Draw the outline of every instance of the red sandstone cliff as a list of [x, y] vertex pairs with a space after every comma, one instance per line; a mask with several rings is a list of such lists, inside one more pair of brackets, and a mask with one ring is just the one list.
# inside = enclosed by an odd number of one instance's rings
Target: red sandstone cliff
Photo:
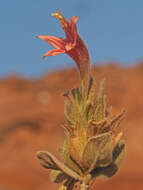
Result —
[[[66, 89], [78, 86], [78, 76], [76, 70], [62, 70], [64, 71], [55, 72], [36, 79], [26, 79], [16, 76], [11, 76], [0, 80], [0, 190], [40, 190], [57, 189], [57, 185], [53, 184], [49, 181], [49, 172], [40, 166], [34, 154], [39, 150], [48, 150], [59, 157], [58, 148], [62, 145], [64, 138], [64, 133], [62, 127], [60, 126], [64, 120], [64, 98], [62, 95]], [[130, 68], [120, 68], [115, 65], [109, 65], [101, 67], [97, 66], [93, 72], [95, 74], [97, 82], [102, 78], [106, 78], [106, 91], [108, 104], [113, 106], [113, 110], [112, 113], [118, 113], [122, 108], [126, 108], [126, 115], [121, 125], [123, 129], [127, 145], [127, 150], [126, 157], [122, 164], [119, 172], [107, 182], [97, 180], [96, 185], [96, 190], [110, 190], [114, 189], [119, 190], [132, 190], [136, 189], [141, 190], [143, 189], [143, 109], [143, 88], [142, 84], [143, 78], [143, 64]]]

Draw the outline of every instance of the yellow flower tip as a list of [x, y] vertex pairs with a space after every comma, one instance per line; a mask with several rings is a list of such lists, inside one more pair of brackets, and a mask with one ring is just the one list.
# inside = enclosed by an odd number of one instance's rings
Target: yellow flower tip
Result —
[[55, 13], [52, 13], [51, 16], [55, 18], [60, 20], [64, 18], [63, 17], [59, 12]]
[[64, 30], [67, 26], [68, 24], [68, 23], [67, 19], [61, 14], [60, 10], [58, 10], [57, 13], [52, 13], [51, 16], [59, 20]]

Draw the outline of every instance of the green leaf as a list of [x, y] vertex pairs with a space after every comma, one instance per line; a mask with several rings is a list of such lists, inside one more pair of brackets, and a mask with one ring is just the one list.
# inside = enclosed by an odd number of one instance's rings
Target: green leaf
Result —
[[77, 87], [75, 90], [75, 96], [76, 102], [79, 106], [81, 101], [82, 96], [81, 93]]

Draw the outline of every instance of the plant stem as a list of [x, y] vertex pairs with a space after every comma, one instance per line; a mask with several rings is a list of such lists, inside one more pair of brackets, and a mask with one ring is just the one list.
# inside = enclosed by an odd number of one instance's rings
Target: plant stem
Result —
[[89, 190], [89, 183], [91, 179], [91, 175], [89, 174], [88, 174], [85, 176], [84, 177], [80, 186], [80, 190]]
[[88, 189], [89, 185], [88, 185], [83, 181], [83, 182], [80, 186], [80, 190], [88, 190], [89, 188]]

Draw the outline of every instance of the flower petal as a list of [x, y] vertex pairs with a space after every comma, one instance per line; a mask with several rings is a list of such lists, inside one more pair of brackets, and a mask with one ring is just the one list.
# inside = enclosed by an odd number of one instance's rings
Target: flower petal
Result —
[[59, 20], [61, 24], [61, 26], [63, 29], [64, 30], [68, 27], [69, 23], [67, 19], [61, 14], [60, 10], [58, 10], [57, 13], [53, 13], [52, 16], [58, 19], [59, 19]]
[[63, 29], [66, 35], [66, 37], [68, 40], [69, 41], [70, 41], [75, 43], [76, 37], [77, 39], [77, 34], [76, 23], [78, 19], [78, 18], [79, 17], [75, 16], [72, 17], [70, 22], [68, 22], [68, 20], [62, 15], [60, 11], [57, 11], [57, 13], [52, 14], [52, 16], [58, 19], [59, 19], [61, 26]]
[[71, 19], [71, 23], [70, 21], [71, 25], [71, 33], [73, 38], [73, 42], [75, 46], [76, 45], [77, 35], [78, 35], [77, 30], [76, 23], [78, 19], [78, 17], [77, 16], [73, 16]]
[[59, 20], [62, 28], [63, 28], [66, 37], [64, 38], [59, 38], [52, 36], [39, 36], [37, 37], [47, 42], [58, 50], [57, 51], [55, 50], [50, 51], [43, 56], [44, 59], [46, 55], [47, 56], [53, 56], [61, 53], [65, 53], [71, 57], [75, 62], [78, 67], [80, 74], [81, 81], [82, 80], [84, 80], [84, 84], [86, 87], [89, 81], [90, 71], [90, 61], [88, 51], [86, 46], [81, 38], [78, 33], [76, 25], [78, 18], [77, 16], [73, 16], [69, 22], [63, 15], [62, 15], [60, 11], [57, 11], [57, 13], [52, 14], [52, 16]]
[[78, 16], [72, 16], [71, 21], [71, 23], [76, 24], [78, 20]]
[[46, 56], [53, 56], [63, 53], [65, 53], [65, 50], [58, 49], [54, 49], [52, 50], [51, 50], [44, 54], [42, 58], [44, 59]]
[[56, 37], [54, 36], [45, 36], [41, 35], [36, 37], [39, 38], [47, 42], [54, 47], [58, 49], [64, 49], [64, 48], [66, 44], [66, 43], [65, 39]]

